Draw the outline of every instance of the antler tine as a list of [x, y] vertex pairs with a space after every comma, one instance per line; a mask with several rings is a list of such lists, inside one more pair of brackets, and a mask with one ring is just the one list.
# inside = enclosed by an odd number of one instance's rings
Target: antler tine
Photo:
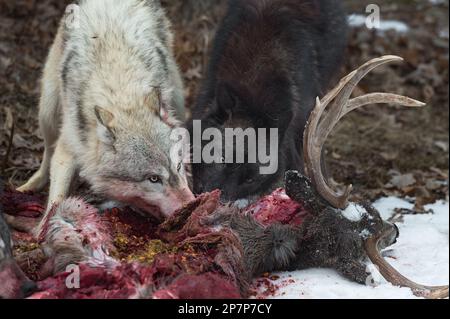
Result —
[[411, 288], [415, 296], [430, 299], [443, 299], [449, 297], [449, 286], [425, 286], [412, 281], [402, 275], [382, 257], [378, 249], [378, 243], [384, 238], [385, 234], [379, 234], [366, 240], [365, 244], [365, 248], [368, 256], [375, 266], [376, 265], [381, 274], [384, 278], [395, 286]]
[[[387, 63], [404, 60], [400, 57], [394, 56], [385, 56], [383, 57], [374, 59], [366, 63], [341, 80], [337, 87], [333, 90], [321, 100], [323, 113], [324, 110], [328, 108], [330, 112], [324, 117], [326, 118], [320, 120], [322, 126], [321, 130], [329, 134], [340, 119], [348, 113], [346, 110], [350, 98], [354, 90], [362, 79], [369, 73], [376, 68]], [[321, 138], [326, 140], [327, 136]]]
[[311, 114], [310, 119], [305, 129], [304, 144], [305, 170], [306, 175], [312, 180], [318, 191], [330, 204], [337, 208], [345, 208], [348, 204], [348, 198], [352, 190], [352, 186], [348, 186], [343, 190], [338, 190], [336, 183], [326, 179], [322, 172], [322, 149], [328, 137], [337, 124], [345, 115], [358, 108], [365, 105], [382, 103], [397, 104], [413, 107], [417, 107], [424, 106], [424, 103], [403, 96], [386, 93], [374, 93], [350, 99], [353, 91], [359, 83], [366, 75], [379, 66], [392, 62], [399, 61], [404, 61], [401, 57], [389, 55], [374, 59], [368, 62], [342, 79], [336, 87], [321, 100], [318, 98], [314, 109]]
[[384, 93], [372, 93], [370, 94], [364, 95], [353, 99], [349, 101], [346, 107], [346, 114], [347, 114], [363, 106], [373, 104], [381, 104], [381, 103], [402, 105], [408, 107], [422, 107], [426, 105], [425, 103], [403, 96], [394, 94]]

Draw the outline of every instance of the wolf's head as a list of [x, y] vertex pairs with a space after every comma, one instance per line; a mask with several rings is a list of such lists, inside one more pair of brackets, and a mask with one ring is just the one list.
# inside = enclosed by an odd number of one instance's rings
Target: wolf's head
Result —
[[[284, 130], [279, 129], [277, 120], [261, 111], [262, 106], [249, 98], [250, 94], [243, 90], [239, 90], [227, 85], [218, 85], [209, 113], [205, 114], [202, 119], [202, 159], [201, 163], [194, 162], [193, 166], [194, 186], [194, 192], [199, 193], [208, 192], [217, 189], [221, 189], [223, 198], [230, 201], [256, 198], [269, 193], [279, 186], [278, 183], [283, 180], [283, 171], [285, 164], [285, 157], [280, 156], [280, 145], [284, 136]], [[208, 162], [203, 155], [215, 154]], [[198, 141], [193, 140], [191, 144], [196, 145]], [[196, 138], [195, 134], [191, 135]]]
[[154, 216], [161, 220], [169, 216], [178, 209], [195, 198], [188, 185], [188, 168], [183, 162], [181, 157], [173, 156], [173, 150], [177, 142], [171, 138], [173, 131], [177, 128], [177, 124], [173, 116], [162, 107], [157, 96], [152, 96], [145, 99], [144, 104], [139, 108], [135, 108], [131, 111], [120, 109], [112, 112], [100, 107], [95, 108], [97, 120], [97, 151], [95, 163], [84, 172], [84, 177], [90, 181], [94, 191], [139, 209]]

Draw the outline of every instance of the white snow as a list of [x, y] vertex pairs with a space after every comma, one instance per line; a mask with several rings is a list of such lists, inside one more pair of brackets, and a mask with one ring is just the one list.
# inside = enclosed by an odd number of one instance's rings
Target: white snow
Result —
[[[410, 30], [409, 26], [405, 23], [400, 21], [394, 20], [380, 20], [380, 23], [376, 30], [382, 32], [390, 30], [393, 30], [399, 33], [405, 33]], [[348, 22], [351, 27], [366, 27], [367, 25], [368, 18], [366, 15], [358, 14], [353, 14], [348, 17]]]
[[[449, 281], [449, 202], [438, 202], [425, 208], [433, 213], [422, 215], [404, 215], [403, 222], [397, 223], [401, 235], [397, 243], [387, 251], [387, 261], [404, 275], [421, 284], [432, 285], [448, 285]], [[391, 299], [403, 299], [416, 298], [408, 288], [401, 288], [395, 287], [385, 281], [377, 272], [373, 265], [368, 264], [375, 282], [375, 286], [364, 286], [349, 281], [333, 270], [325, 269], [313, 269], [288, 273], [273, 274], [281, 277], [273, 283], [280, 287], [272, 298], [281, 299]], [[373, 204], [382, 214], [385, 219], [391, 218], [396, 208], [413, 208], [413, 203], [397, 198], [391, 197], [380, 200]]]
[[367, 214], [366, 210], [361, 206], [353, 203], [351, 203], [347, 208], [347, 209], [343, 211], [343, 216], [349, 220], [355, 222], [357, 222], [361, 220], [364, 214]]
[[250, 201], [247, 199], [239, 199], [241, 200], [236, 200], [234, 203], [234, 204], [237, 208], [242, 209], [248, 207], [250, 205]]
[[431, 2], [433, 4], [437, 5], [445, 3], [445, 0], [429, 0], [429, 2]]

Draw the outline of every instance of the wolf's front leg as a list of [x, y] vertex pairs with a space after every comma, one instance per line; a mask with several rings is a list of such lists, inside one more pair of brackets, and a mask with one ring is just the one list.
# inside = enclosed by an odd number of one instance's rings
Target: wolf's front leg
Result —
[[39, 125], [45, 144], [45, 150], [42, 162], [40, 168], [29, 180], [26, 184], [17, 189], [21, 192], [35, 191], [39, 192], [48, 184], [51, 161], [54, 153], [55, 145], [59, 137], [60, 119], [61, 115], [60, 86], [60, 67], [62, 60], [63, 50], [64, 44], [62, 26], [61, 26], [50, 51], [43, 73], [41, 95], [39, 105]]
[[50, 189], [46, 213], [45, 214], [41, 222], [36, 230], [36, 234], [40, 234], [41, 230], [45, 223], [48, 215], [54, 205], [61, 203], [64, 199], [68, 197], [73, 179], [76, 172], [76, 165], [74, 157], [67, 149], [67, 145], [61, 140], [57, 144], [51, 163], [50, 174]]

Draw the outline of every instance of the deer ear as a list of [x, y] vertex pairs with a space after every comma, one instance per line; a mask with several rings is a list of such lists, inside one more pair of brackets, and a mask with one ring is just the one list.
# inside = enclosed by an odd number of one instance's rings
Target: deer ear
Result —
[[114, 115], [110, 112], [100, 107], [96, 106], [95, 109], [95, 113], [97, 120], [97, 133], [98, 137], [103, 143], [108, 144], [112, 144], [115, 139], [114, 129], [113, 127]]

